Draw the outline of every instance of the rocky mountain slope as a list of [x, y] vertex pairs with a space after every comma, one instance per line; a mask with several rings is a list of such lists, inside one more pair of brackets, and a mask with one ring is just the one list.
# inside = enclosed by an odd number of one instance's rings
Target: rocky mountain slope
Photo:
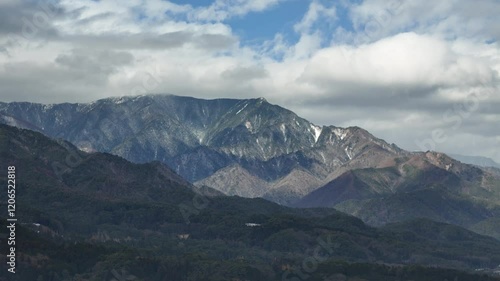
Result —
[[500, 216], [500, 177], [476, 167], [461, 163], [441, 153], [428, 152], [424, 153], [416, 153], [410, 156], [394, 158], [394, 165], [383, 168], [356, 169], [348, 171], [322, 187], [310, 193], [294, 205], [300, 207], [333, 207], [361, 218], [366, 222], [373, 225], [380, 225], [422, 217], [463, 226], [472, 229], [479, 230], [479, 225], [490, 230], [480, 232], [500, 238], [500, 232], [492, 231], [500, 226], [494, 218]]
[[[405, 151], [378, 138], [358, 127], [342, 128], [331, 126], [317, 126], [281, 107], [269, 103], [263, 98], [245, 100], [223, 99], [205, 100], [167, 95], [114, 98], [101, 100], [88, 104], [65, 104], [47, 105], [28, 103], [0, 103], [0, 119], [3, 123], [39, 131], [51, 137], [63, 138], [85, 151], [95, 151], [108, 152], [138, 163], [157, 161], [165, 163], [183, 177], [200, 185], [206, 185], [225, 192], [229, 195], [239, 195], [249, 197], [266, 197], [283, 204], [294, 202], [330, 179], [339, 175], [339, 171], [368, 167], [384, 167], [397, 155], [407, 155]], [[238, 171], [239, 190], [228, 188], [234, 184], [233, 170]], [[306, 183], [303, 176], [310, 178]]]

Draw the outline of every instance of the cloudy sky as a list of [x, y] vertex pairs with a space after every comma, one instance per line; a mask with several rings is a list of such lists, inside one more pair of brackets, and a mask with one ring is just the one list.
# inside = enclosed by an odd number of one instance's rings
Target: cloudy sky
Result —
[[388, 141], [410, 150], [436, 150], [460, 154], [489, 156], [500, 163], [500, 42], [500, 2], [496, 0], [454, 0], [432, 1], [410, 0], [342, 0], [334, 1], [312, 0], [119, 0], [0, 0], [0, 101], [67, 102], [86, 102], [104, 97], [156, 93], [167, 93], [205, 98], [230, 97], [238, 98], [265, 97], [268, 101], [291, 109], [303, 117], [320, 125], [359, 126]]

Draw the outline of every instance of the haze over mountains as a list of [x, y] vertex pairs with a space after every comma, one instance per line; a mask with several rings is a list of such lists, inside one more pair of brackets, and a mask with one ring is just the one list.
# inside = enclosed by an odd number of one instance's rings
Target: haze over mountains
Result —
[[454, 154], [448, 154], [452, 157], [464, 163], [475, 165], [483, 167], [492, 167], [500, 169], [500, 164], [496, 162], [492, 159], [487, 157], [475, 156], [470, 156]]
[[206, 100], [168, 95], [143, 96], [104, 99], [88, 104], [66, 104], [47, 105], [28, 103], [0, 103], [0, 119], [7, 124], [36, 130], [49, 136], [65, 139], [86, 152], [97, 151], [111, 153], [137, 163], [156, 161], [163, 162], [191, 183], [216, 189], [226, 194], [247, 197], [262, 197], [281, 204], [302, 207], [333, 207], [359, 217], [373, 225], [378, 225], [421, 217], [460, 225], [494, 237], [500, 237], [500, 224], [494, 218], [499, 216], [500, 188], [500, 175], [494, 171], [464, 164], [441, 153], [433, 152], [408, 152], [377, 138], [360, 127], [341, 128], [333, 126], [318, 126], [277, 105], [272, 105], [262, 98], [245, 100], [227, 99]]

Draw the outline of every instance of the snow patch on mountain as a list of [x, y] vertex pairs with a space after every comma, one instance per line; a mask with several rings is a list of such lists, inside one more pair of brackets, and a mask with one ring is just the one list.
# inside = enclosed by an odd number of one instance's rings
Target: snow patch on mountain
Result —
[[349, 150], [352, 150], [348, 147], [346, 147], [345, 150], [346, 155], [348, 156], [349, 160], [352, 160], [353, 156], [352, 155], [352, 151]]
[[54, 106], [54, 104], [44, 104], [42, 107], [42, 111], [44, 112], [48, 112], [47, 111], [52, 109]]
[[253, 129], [252, 123], [250, 121], [246, 121], [245, 124], [245, 126], [251, 133]]
[[339, 128], [335, 128], [333, 131], [335, 135], [339, 138], [341, 139], [339, 140], [344, 140], [347, 135], [347, 131], [345, 129]]
[[243, 107], [236, 112], [236, 115], [240, 113], [242, 112], [240, 111], [243, 111], [248, 105], [248, 103], [246, 103]]
[[12, 117], [3, 115], [0, 115], [1, 120], [3, 121], [2, 123], [6, 124], [6, 125], [22, 127], [16, 119]]
[[200, 145], [201, 144], [202, 144], [204, 140], [206, 134], [205, 131], [201, 130], [192, 130], [192, 132], [197, 139], [198, 139]]
[[312, 131], [315, 141], [316, 144], [322, 132], [322, 127], [320, 127], [312, 124], [310, 125], [312, 130]]
[[282, 123], [280, 126], [280, 130], [282, 133], [284, 137], [285, 143], [287, 140], [286, 131], [286, 127], [285, 124]]

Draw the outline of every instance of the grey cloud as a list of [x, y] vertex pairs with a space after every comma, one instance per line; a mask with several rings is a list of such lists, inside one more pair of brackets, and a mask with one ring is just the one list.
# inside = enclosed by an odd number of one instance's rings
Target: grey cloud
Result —
[[194, 44], [198, 47], [202, 49], [211, 49], [209, 50], [223, 49], [227, 48], [236, 43], [237, 41], [234, 37], [230, 37], [225, 35], [217, 34], [203, 34], [194, 38]]
[[436, 98], [436, 91], [440, 88], [436, 86], [414, 85], [416, 86], [396, 85], [383, 86], [370, 84], [364, 84], [360, 82], [342, 82], [332, 82], [321, 86], [325, 91], [322, 95], [311, 98], [309, 97], [301, 102], [304, 104], [313, 106], [318, 105], [350, 106], [376, 108], [398, 107], [407, 102], [412, 108], [417, 109], [423, 107], [440, 108], [443, 102]]
[[[350, 126], [355, 125], [361, 126], [380, 137], [404, 146], [409, 149], [415, 149], [415, 139], [429, 136], [434, 129], [444, 129], [449, 135], [464, 134], [472, 134], [485, 138], [500, 137], [499, 123], [500, 125], [500, 102], [492, 98], [475, 100], [477, 108], [470, 108], [472, 99], [451, 100], [445, 99], [436, 94], [437, 88], [401, 88], [391, 89], [387, 87], [359, 88], [352, 87], [349, 91], [338, 93], [339, 89], [335, 89], [335, 93], [331, 95], [325, 94], [320, 97], [296, 97], [292, 100], [284, 101], [285, 106], [289, 107], [300, 114], [319, 124], [324, 125]], [[416, 117], [415, 122], [408, 121], [407, 117]], [[421, 124], [422, 120], [427, 120]], [[402, 124], [403, 120], [407, 120]]]
[[8, 1], [0, 4], [0, 51], [9, 56], [18, 48], [24, 48], [39, 40], [46, 41], [53, 40], [59, 36], [59, 32], [53, 23], [57, 20], [66, 17], [67, 11], [62, 8], [57, 0], [37, 1], [36, 2], [25, 0], [18, 1]]
[[70, 42], [76, 45], [97, 48], [124, 49], [166, 49], [179, 48], [191, 43], [198, 48], [207, 49], [223, 49], [229, 47], [235, 42], [234, 38], [223, 35], [210, 35], [204, 34], [200, 35], [187, 31], [178, 31], [158, 35], [152, 33], [130, 34], [125, 33], [119, 34], [85, 35], [68, 36], [59, 38], [58, 40]]
[[[466, 26], [472, 26], [469, 30], [469, 36], [473, 36], [482, 35], [486, 37], [491, 37], [485, 39], [492, 39], [496, 40], [500, 39], [500, 28], [498, 24], [498, 15], [500, 12], [500, 1], [481, 0], [479, 1], [463, 1], [459, 9], [457, 6], [457, 13], [461, 13], [466, 20]], [[480, 19], [481, 24], [478, 24], [478, 19]]]
[[429, 1], [407, 0], [382, 1], [376, 0], [367, 0], [359, 4], [350, 6], [353, 25], [356, 32], [349, 34], [362, 41], [374, 41], [396, 33], [403, 32], [410, 29], [422, 33], [435, 33], [440, 34], [452, 40], [458, 37], [465, 38], [480, 38], [485, 40], [492, 36], [498, 39], [497, 16], [500, 12], [500, 2], [493, 0], [486, 0], [474, 1], [460, 0], [452, 2], [448, 1], [441, 1], [435, 2]]
[[91, 76], [104, 75], [108, 75], [114, 73], [118, 67], [129, 64], [134, 60], [133, 55], [127, 52], [119, 52], [107, 50], [97, 51], [78, 48], [80, 49], [73, 49], [71, 54], [61, 54], [56, 58], [55, 62], [64, 67], [74, 72], [85, 73]]
[[[92, 99], [101, 98], [103, 94], [102, 90], [106, 88], [109, 81], [109, 77], [122, 67], [133, 63], [134, 58], [129, 52], [103, 51], [99, 51], [81, 48], [72, 50], [69, 54], [62, 54], [57, 57], [53, 63], [41, 65], [27, 62], [19, 63], [8, 63], [4, 65], [5, 70], [0, 76], [0, 91], [2, 95], [2, 100], [9, 101], [26, 101], [49, 102], [80, 101], [91, 101]], [[108, 91], [105, 95], [113, 94]]]
[[[38, 66], [27, 63], [18, 63], [14, 64], [9, 64], [5, 66], [5, 72], [0, 75], [0, 80], [2, 100], [7, 101], [22, 101], [45, 102], [49, 101], [54, 102], [62, 102], [66, 99], [74, 100], [75, 96], [79, 95], [84, 96], [82, 89], [85, 89], [90, 92], [95, 81], [93, 81], [89, 84], [87, 80], [81, 78], [75, 77], [74, 73], [66, 70], [55, 65]], [[67, 96], [71, 93], [71, 99]]]
[[224, 71], [222, 74], [222, 77], [234, 80], [243, 82], [254, 79], [263, 78], [267, 77], [268, 75], [267, 71], [264, 68], [255, 66], [251, 66], [249, 67], [236, 67], [232, 69]]
[[[500, 122], [500, 116], [496, 116], [496, 120], [486, 121], [482, 117], [477, 118], [471, 117], [473, 118], [464, 119], [463, 123], [457, 131], [484, 137], [496, 137], [500, 136], [500, 131], [498, 125]], [[491, 129], [497, 127], [497, 130]]]
[[[233, 45], [238, 40], [231, 36], [220, 34], [201, 34], [191, 31], [179, 31], [160, 34], [143, 32], [138, 34], [122, 33], [105, 33], [97, 35], [80, 34], [72, 35], [63, 34], [54, 26], [53, 21], [61, 19], [78, 19], [86, 8], [84, 7], [69, 11], [60, 7], [59, 2], [54, 0], [40, 1], [38, 5], [34, 5], [29, 1], [24, 0], [0, 5], [0, 40], [3, 37], [7, 39], [0, 47], [5, 49], [14, 48], [25, 45], [27, 41], [34, 39], [67, 43], [82, 47], [114, 49], [163, 49], [180, 48], [190, 43], [197, 48], [211, 50], [225, 49]], [[108, 12], [73, 21], [75, 25], [84, 25], [116, 15]]]
[[108, 18], [114, 15], [115, 14], [111, 13], [107, 12], [109, 13], [102, 13], [89, 17], [79, 20], [75, 23], [78, 25], [86, 25], [95, 21], [97, 21]]
[[59, 6], [57, 1], [39, 1], [36, 6], [32, 1], [21, 0], [21, 1], [8, 2], [0, 5], [0, 35], [13, 34], [24, 36], [43, 37], [52, 36], [58, 32], [53, 25], [53, 21], [64, 16], [65, 10]]

